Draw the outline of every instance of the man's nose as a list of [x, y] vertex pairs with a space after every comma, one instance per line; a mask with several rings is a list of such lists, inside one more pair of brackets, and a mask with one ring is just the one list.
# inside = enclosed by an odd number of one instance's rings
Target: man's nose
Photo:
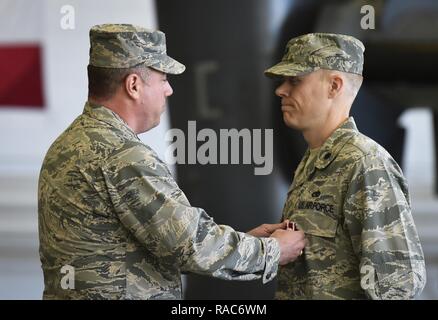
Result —
[[275, 94], [278, 96], [283, 98], [288, 96], [289, 94], [289, 89], [287, 88], [286, 81], [284, 81], [280, 86], [279, 85], [275, 91]]
[[166, 89], [166, 93], [165, 91], [166, 96], [171, 96], [173, 93], [173, 89], [170, 84], [169, 82], [167, 83], [168, 87]]

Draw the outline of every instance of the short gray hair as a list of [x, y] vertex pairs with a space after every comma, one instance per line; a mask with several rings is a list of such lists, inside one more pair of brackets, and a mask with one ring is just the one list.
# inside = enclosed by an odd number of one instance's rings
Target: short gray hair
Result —
[[360, 75], [352, 73], [346, 73], [344, 72], [343, 74], [347, 80], [350, 92], [351, 95], [353, 99], [356, 97], [359, 90], [361, 86], [363, 81], [363, 77]]
[[140, 65], [129, 68], [107, 68], [88, 65], [87, 72], [88, 70], [88, 97], [91, 97], [105, 100], [113, 97], [119, 87], [130, 74], [136, 74], [145, 82], [149, 75], [149, 68], [144, 65]]

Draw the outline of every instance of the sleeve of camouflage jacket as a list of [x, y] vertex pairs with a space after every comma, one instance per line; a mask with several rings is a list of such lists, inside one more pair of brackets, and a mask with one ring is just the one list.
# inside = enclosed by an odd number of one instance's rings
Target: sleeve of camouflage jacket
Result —
[[250, 280], [262, 278], [264, 284], [276, 276], [280, 254], [277, 240], [270, 238], [257, 238], [235, 230], [228, 226], [216, 224], [210, 216], [202, 209], [191, 206], [183, 193], [177, 185], [164, 163], [137, 149], [129, 155], [125, 154], [122, 158], [117, 158], [102, 168], [111, 200], [121, 221], [132, 233], [140, 243], [144, 245], [151, 254], [173, 265], [178, 264], [182, 272], [193, 272], [230, 280]]
[[423, 252], [411, 213], [410, 200], [406, 181], [399, 167], [393, 160], [385, 162], [374, 156], [367, 155], [356, 162], [344, 204], [345, 225], [349, 230], [354, 250], [360, 261], [361, 285], [371, 299], [412, 299], [419, 295], [425, 286], [426, 276]]

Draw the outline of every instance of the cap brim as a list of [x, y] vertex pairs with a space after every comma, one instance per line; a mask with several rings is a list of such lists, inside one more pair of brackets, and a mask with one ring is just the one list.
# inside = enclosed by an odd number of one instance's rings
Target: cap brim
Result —
[[307, 66], [297, 63], [292, 63], [287, 61], [283, 61], [266, 70], [264, 72], [265, 75], [271, 77], [281, 77], [288, 76], [290, 77], [303, 75], [314, 71], [318, 69], [319, 68], [315, 68]]
[[167, 74], [180, 74], [184, 72], [186, 67], [181, 63], [170, 57], [166, 55], [160, 55], [159, 58], [153, 59], [152, 63], [148, 64], [149, 67]]

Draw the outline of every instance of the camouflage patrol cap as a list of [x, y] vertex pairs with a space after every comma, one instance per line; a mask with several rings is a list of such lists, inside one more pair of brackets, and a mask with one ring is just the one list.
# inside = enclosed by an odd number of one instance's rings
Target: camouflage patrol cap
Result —
[[185, 66], [167, 55], [166, 52], [166, 42], [164, 33], [160, 31], [151, 31], [141, 27], [128, 24], [103, 24], [94, 26], [90, 30], [90, 59], [89, 64], [93, 66], [107, 68], [130, 68], [142, 64], [162, 72], [170, 74], [180, 74], [185, 70]]
[[363, 54], [365, 50], [363, 43], [357, 39], [351, 36], [339, 34], [319, 33], [310, 33], [291, 39], [286, 46], [286, 50], [281, 62], [266, 70], [265, 75], [274, 77], [279, 76], [297, 76], [305, 74], [321, 69], [335, 70], [362, 75], [363, 63], [364, 58]]

